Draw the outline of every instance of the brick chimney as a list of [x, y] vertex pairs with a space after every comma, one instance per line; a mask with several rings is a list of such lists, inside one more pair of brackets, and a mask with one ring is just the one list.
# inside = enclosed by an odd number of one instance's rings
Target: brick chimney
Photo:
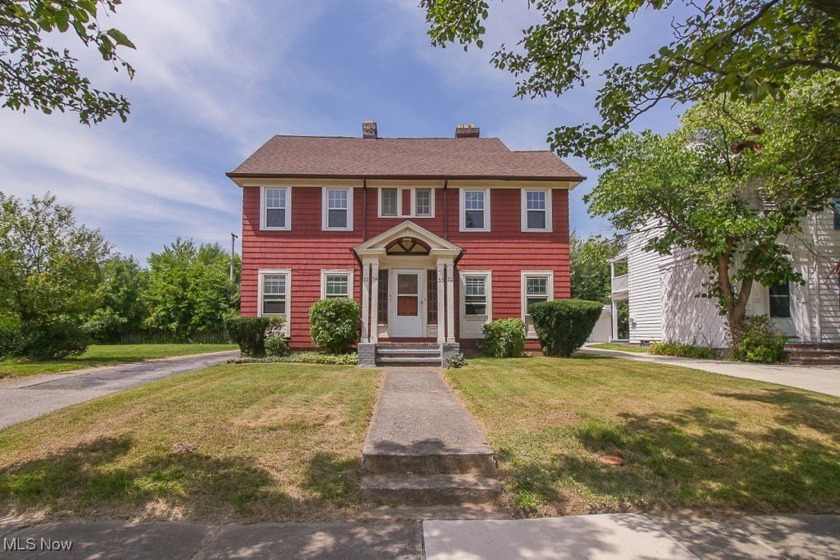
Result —
[[478, 138], [480, 135], [480, 131], [479, 127], [474, 124], [460, 124], [456, 126], [455, 134], [455, 138]]
[[362, 137], [365, 139], [374, 139], [378, 138], [377, 123], [374, 121], [363, 121], [362, 126]]

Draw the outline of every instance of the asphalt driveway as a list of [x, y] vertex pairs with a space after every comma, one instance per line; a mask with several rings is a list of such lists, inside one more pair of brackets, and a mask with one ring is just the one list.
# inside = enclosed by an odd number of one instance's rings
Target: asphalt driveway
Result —
[[179, 374], [219, 364], [239, 355], [238, 350], [145, 361], [131, 364], [87, 369], [65, 374], [54, 374], [25, 379], [0, 386], [0, 428], [38, 417], [58, 409], [83, 402], [124, 389], [148, 383]]

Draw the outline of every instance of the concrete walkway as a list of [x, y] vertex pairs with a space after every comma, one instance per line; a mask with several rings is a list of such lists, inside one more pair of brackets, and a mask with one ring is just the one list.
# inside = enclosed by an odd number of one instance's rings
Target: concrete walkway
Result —
[[597, 349], [586, 346], [579, 351], [585, 354], [622, 358], [690, 368], [735, 377], [777, 384], [840, 397], [840, 366], [794, 366], [782, 364], [754, 364], [717, 360], [702, 360], [619, 351]]
[[[129, 523], [125, 522], [58, 522], [25, 527], [14, 520], [0, 521], [0, 558], [117, 559], [213, 559], [232, 558], [405, 559], [451, 560], [664, 559], [684, 560], [707, 559], [835, 559], [840, 548], [840, 516], [793, 515], [716, 519], [689, 517], [672, 518], [629, 514], [598, 515], [524, 520], [412, 521], [401, 523], [275, 523], [215, 526], [172, 522]], [[47, 550], [47, 546], [71, 548]]]
[[239, 351], [228, 351], [144, 361], [130, 364], [86, 369], [64, 374], [52, 374], [23, 379], [3, 384], [0, 388], [0, 428], [38, 417], [58, 409], [83, 402], [124, 389], [144, 384], [175, 375], [219, 364], [239, 355]]

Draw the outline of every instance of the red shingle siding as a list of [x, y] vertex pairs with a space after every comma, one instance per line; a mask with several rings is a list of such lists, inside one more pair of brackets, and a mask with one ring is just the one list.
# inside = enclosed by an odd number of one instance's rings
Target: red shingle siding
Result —
[[[364, 189], [356, 188], [354, 194], [354, 230], [350, 232], [322, 231], [322, 189], [315, 187], [293, 187], [292, 192], [292, 227], [290, 231], [263, 231], [259, 230], [260, 192], [259, 187], [244, 187], [243, 192], [243, 230], [242, 315], [257, 315], [258, 269], [291, 269], [291, 346], [298, 348], [310, 347], [308, 309], [321, 295], [321, 269], [346, 269], [354, 271], [353, 287], [355, 300], [361, 301], [360, 267], [352, 252], [352, 248], [408, 219], [463, 248], [465, 252], [456, 269], [456, 301], [458, 296], [457, 274], [467, 270], [492, 270], [492, 304], [494, 318], [521, 316], [521, 270], [550, 270], [554, 272], [554, 298], [570, 298], [568, 241], [569, 233], [568, 190], [552, 190], [553, 233], [521, 233], [521, 192], [517, 189], [491, 189], [491, 232], [459, 233], [459, 189], [435, 189], [435, 218], [377, 218], [378, 192], [376, 188], [368, 188], [366, 210]], [[456, 331], [459, 322], [456, 311]]]

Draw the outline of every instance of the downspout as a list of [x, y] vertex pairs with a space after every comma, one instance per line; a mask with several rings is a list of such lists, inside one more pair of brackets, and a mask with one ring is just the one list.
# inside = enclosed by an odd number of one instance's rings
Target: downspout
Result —
[[367, 218], [367, 209], [368, 203], [367, 199], [368, 195], [367, 184], [367, 179], [363, 179], [363, 226], [362, 230], [363, 242], [367, 240], [366, 234]]
[[444, 194], [444, 239], [448, 239], [448, 195], [447, 191], [448, 187], [448, 178], [444, 182], [443, 192]]

